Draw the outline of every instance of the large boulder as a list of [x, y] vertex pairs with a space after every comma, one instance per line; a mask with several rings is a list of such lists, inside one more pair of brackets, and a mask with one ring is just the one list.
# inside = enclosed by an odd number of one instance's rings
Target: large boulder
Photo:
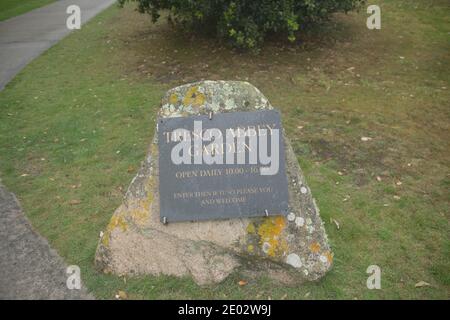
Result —
[[[163, 274], [177, 276], [191, 276], [199, 286], [223, 281], [233, 271], [238, 270], [247, 276], [254, 275], [264, 275], [286, 284], [291, 284], [315, 280], [323, 276], [332, 266], [333, 255], [330, 249], [318, 208], [303, 175], [288, 139], [284, 134], [286, 166], [286, 172], [288, 180], [290, 213], [286, 217], [278, 216], [194, 222], [182, 222], [165, 224], [160, 223], [159, 200], [159, 180], [157, 136], [156, 132], [140, 171], [132, 181], [121, 205], [114, 213], [109, 224], [100, 239], [95, 259], [96, 264], [102, 271], [122, 275]], [[217, 113], [274, 109], [269, 102], [259, 90], [247, 82], [231, 81], [204, 81], [177, 87], [168, 91], [162, 101], [159, 116], [163, 118], [207, 114], [211, 111]]]

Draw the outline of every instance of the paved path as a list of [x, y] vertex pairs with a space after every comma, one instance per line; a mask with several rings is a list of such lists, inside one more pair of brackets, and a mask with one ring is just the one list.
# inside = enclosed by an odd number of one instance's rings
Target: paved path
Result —
[[22, 15], [0, 22], [0, 90], [25, 66], [31, 61], [64, 37], [71, 32], [66, 28], [66, 21], [68, 17], [66, 10], [69, 5], [78, 5], [81, 10], [81, 17], [82, 23], [86, 22], [104, 9], [111, 5], [116, 0], [59, 0], [45, 7], [39, 8]]
[[[0, 182], [0, 299], [90, 299], [94, 298], [84, 290], [68, 290], [66, 284], [66, 265], [62, 259], [49, 245], [47, 241], [35, 231], [23, 213], [15, 196], [4, 188]], [[81, 8], [82, 24], [112, 4], [116, 0], [60, 0], [45, 7], [37, 9], [23, 15], [0, 22], [0, 91], [27, 64], [65, 36], [70, 32], [66, 27], [66, 8], [73, 3]]]
[[31, 225], [24, 215], [14, 195], [7, 191], [0, 183], [0, 299], [93, 299], [85, 290], [69, 290], [66, 284], [67, 278], [66, 271], [67, 267], [61, 257], [51, 248], [46, 240], [34, 231]]

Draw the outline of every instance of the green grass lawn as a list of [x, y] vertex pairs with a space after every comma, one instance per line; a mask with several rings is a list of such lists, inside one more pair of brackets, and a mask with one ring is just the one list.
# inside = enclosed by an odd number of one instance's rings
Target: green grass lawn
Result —
[[0, 0], [0, 21], [2, 21], [13, 17], [27, 12], [34, 9], [41, 7], [55, 1], [56, 0]]
[[[176, 32], [164, 22], [153, 25], [148, 17], [137, 13], [130, 6], [122, 10], [112, 7], [78, 31], [72, 34], [29, 65], [0, 94], [0, 175], [8, 188], [16, 193], [33, 225], [69, 263], [80, 265], [84, 283], [99, 298], [113, 298], [119, 289], [136, 299], [170, 298], [353, 299], [450, 299], [449, 187], [450, 59], [450, 9], [447, 1], [380, 1], [382, 12], [382, 30], [370, 31], [365, 26], [366, 12], [338, 15], [325, 26], [306, 35], [295, 46], [269, 40], [258, 56], [233, 51], [212, 40]], [[321, 281], [288, 288], [262, 279], [241, 287], [237, 282], [242, 278], [237, 272], [220, 285], [201, 289], [191, 280], [164, 276], [133, 278], [104, 275], [94, 270], [93, 259], [100, 231], [104, 229], [143, 159], [153, 134], [155, 117], [163, 93], [170, 87], [202, 79], [247, 80], [259, 88], [282, 112], [283, 122], [319, 206], [335, 256], [334, 268]], [[382, 290], [366, 289], [366, 268], [374, 263], [382, 268]], [[430, 287], [414, 288], [418, 281], [427, 281]], [[71, 200], [80, 200], [79, 204], [71, 206]], [[371, 137], [370, 141], [362, 141], [360, 137]], [[339, 221], [340, 229], [331, 220]]]

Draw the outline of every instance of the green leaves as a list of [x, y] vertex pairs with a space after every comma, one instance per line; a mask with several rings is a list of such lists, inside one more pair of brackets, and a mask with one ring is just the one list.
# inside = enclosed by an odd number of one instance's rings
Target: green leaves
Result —
[[138, 2], [138, 12], [151, 14], [153, 22], [158, 21], [160, 10], [169, 10], [175, 21], [184, 26], [200, 26], [199, 30], [213, 30], [217, 36], [227, 41], [234, 47], [256, 51], [262, 44], [267, 34], [275, 32], [292, 42], [296, 41], [296, 34], [301, 28], [301, 23], [308, 24], [324, 20], [331, 14], [335, 12], [346, 12], [362, 4], [365, 0], [243, 0], [239, 1], [225, 0], [128, 0], [118, 0], [121, 5], [127, 2]]

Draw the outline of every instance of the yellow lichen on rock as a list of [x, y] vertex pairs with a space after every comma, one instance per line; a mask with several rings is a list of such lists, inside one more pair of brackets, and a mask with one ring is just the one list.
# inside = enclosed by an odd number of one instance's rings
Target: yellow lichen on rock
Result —
[[331, 264], [333, 261], [333, 254], [329, 251], [328, 250], [325, 254], [325, 255], [327, 258], [329, 264]]
[[310, 247], [311, 252], [316, 253], [318, 253], [320, 251], [321, 247], [319, 243], [315, 242], [311, 244]]
[[175, 105], [178, 101], [178, 97], [176, 93], [172, 93], [169, 98], [169, 103]]
[[255, 226], [251, 221], [247, 226], [246, 230], [248, 234], [255, 234], [256, 232]]
[[102, 238], [101, 237], [101, 242], [104, 247], [108, 247], [109, 245], [110, 236], [110, 232], [105, 232]]
[[123, 231], [127, 231], [128, 225], [123, 215], [123, 209], [119, 208], [120, 211], [114, 214], [110, 221], [102, 238], [102, 244], [106, 247], [108, 247], [111, 233], [114, 229], [119, 228]]
[[279, 216], [274, 218], [266, 218], [264, 222], [258, 227], [258, 234], [260, 237], [260, 244], [268, 243], [269, 245], [266, 252], [268, 256], [273, 257], [280, 256], [287, 252], [287, 241], [280, 237], [286, 225], [286, 221], [284, 217]]
[[139, 201], [136, 206], [133, 206], [133, 207], [129, 209], [129, 215], [132, 220], [136, 225], [140, 226], [144, 226], [148, 220], [149, 218], [150, 208], [150, 204], [145, 200], [143, 201]]
[[188, 106], [191, 105], [197, 107], [198, 107], [202, 106], [205, 102], [205, 95], [202, 93], [198, 91], [198, 86], [193, 86], [188, 89], [182, 101], [184, 106]]
[[107, 228], [107, 231], [111, 231], [115, 229], [115, 228], [119, 228], [123, 231], [126, 231], [128, 227], [127, 223], [125, 219], [122, 215], [123, 214], [117, 214], [113, 216]]

